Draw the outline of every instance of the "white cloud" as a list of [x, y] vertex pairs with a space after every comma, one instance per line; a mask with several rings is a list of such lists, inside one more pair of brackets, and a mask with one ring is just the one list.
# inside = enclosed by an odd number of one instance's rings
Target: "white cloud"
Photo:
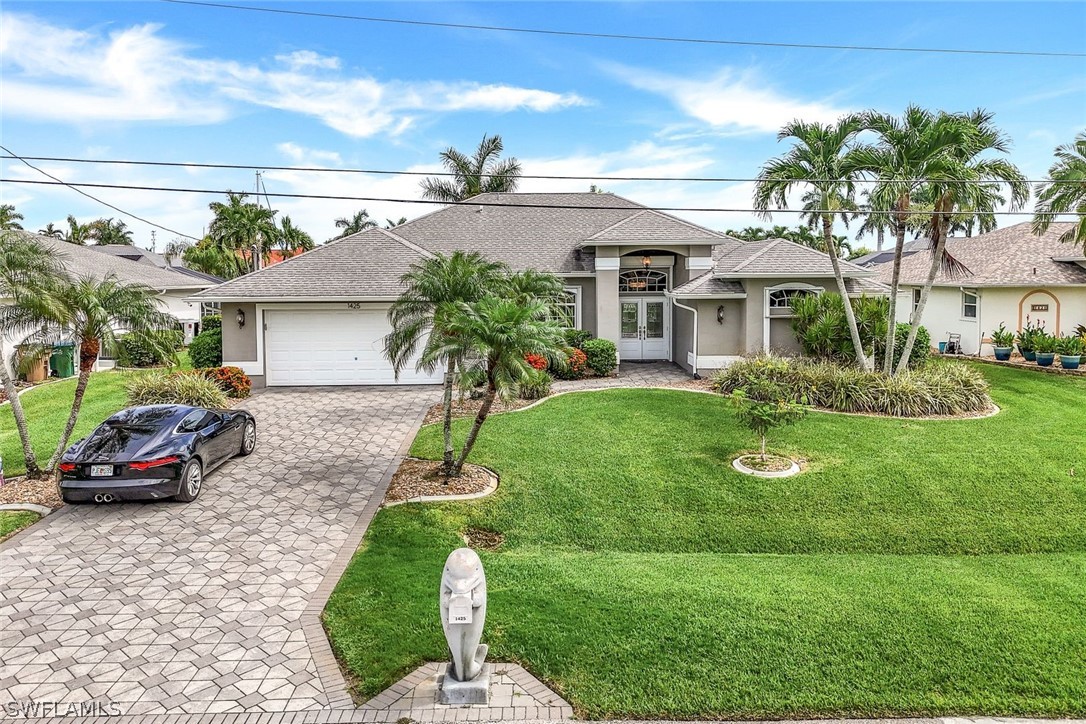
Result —
[[545, 113], [587, 103], [577, 94], [470, 81], [380, 80], [362, 72], [342, 70], [340, 59], [305, 49], [275, 56], [271, 64], [252, 64], [197, 56], [188, 47], [160, 36], [160, 25], [133, 26], [106, 35], [54, 26], [31, 16], [4, 13], [0, 33], [0, 47], [5, 79], [4, 113], [23, 117], [75, 123], [118, 121], [165, 121], [187, 124], [213, 124], [236, 114], [239, 104], [250, 104], [313, 117], [326, 125], [352, 137], [367, 137], [381, 133], [396, 135], [411, 127], [418, 116], [434, 112], [527, 110]]
[[677, 76], [608, 63], [605, 68], [615, 76], [632, 87], [658, 94], [668, 99], [684, 113], [716, 129], [752, 132], [776, 132], [786, 123], [797, 118], [813, 121], [833, 122], [847, 111], [826, 101], [811, 101], [788, 97], [774, 88], [753, 69], [742, 70], [726, 67], [707, 77]]
[[276, 145], [276, 149], [283, 155], [295, 163], [310, 165], [325, 165], [329, 164], [335, 166], [342, 165], [342, 156], [337, 152], [306, 148], [293, 142], [284, 142]]

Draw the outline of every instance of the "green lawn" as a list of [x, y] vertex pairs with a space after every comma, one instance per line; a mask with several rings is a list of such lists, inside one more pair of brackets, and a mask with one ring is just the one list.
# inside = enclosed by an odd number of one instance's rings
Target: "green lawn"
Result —
[[26, 511], [0, 511], [0, 541], [2, 541], [11, 535], [37, 521], [40, 517], [37, 513]]
[[[446, 657], [435, 600], [443, 560], [469, 526], [500, 531], [506, 538], [498, 552], [482, 552], [491, 596], [485, 637], [496, 659], [521, 662], [591, 717], [744, 718], [972, 714], [1082, 716], [1086, 706], [1086, 381], [984, 366], [1002, 413], [990, 419], [954, 421], [910, 421], [817, 414], [774, 437], [772, 447], [810, 458], [809, 471], [788, 480], [753, 479], [730, 470], [730, 457], [754, 444], [721, 398], [675, 391], [611, 391], [560, 396], [528, 412], [498, 416], [487, 422], [473, 459], [500, 472], [503, 485], [491, 498], [468, 503], [403, 505], [380, 512], [324, 613], [334, 648], [369, 697], [422, 662]], [[439, 457], [440, 429], [429, 426], [416, 439], [415, 454]]]
[[[35, 450], [41, 465], [45, 464], [54, 451], [71, 409], [76, 381], [75, 377], [64, 380], [49, 382], [27, 392], [20, 397], [27, 417]], [[125, 407], [125, 384], [130, 375], [143, 372], [127, 372], [105, 371], [92, 374], [86, 392], [72, 440], [76, 440], [86, 435], [111, 414]], [[10, 477], [25, 473], [25, 462], [10, 405], [2, 405], [0, 409], [0, 454], [3, 458], [5, 475]], [[191, 365], [186, 352], [180, 352], [179, 357], [180, 369], [190, 369]]]

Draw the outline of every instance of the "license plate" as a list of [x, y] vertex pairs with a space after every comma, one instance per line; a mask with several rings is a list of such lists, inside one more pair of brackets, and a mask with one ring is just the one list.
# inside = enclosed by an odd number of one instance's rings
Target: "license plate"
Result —
[[114, 467], [111, 465], [92, 465], [91, 468], [90, 473], [92, 477], [109, 477], [114, 475]]

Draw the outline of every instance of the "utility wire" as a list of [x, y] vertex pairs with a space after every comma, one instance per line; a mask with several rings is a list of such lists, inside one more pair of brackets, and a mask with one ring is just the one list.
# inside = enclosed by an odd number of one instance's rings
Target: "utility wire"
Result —
[[[446, 203], [421, 199], [286, 193], [277, 192], [265, 194], [270, 197], [298, 199], [377, 202], [454, 206], [588, 210], [614, 211], [619, 210], [646, 210], [676, 212], [719, 212], [760, 214], [765, 213], [791, 213], [812, 214], [829, 213], [840, 214], [842, 210], [804, 209], [774, 209], [762, 210], [750, 208], [696, 207], [645, 206], [639, 205], [631, 207], [599, 205], [583, 205], [518, 202], [509, 203], [481, 201], [471, 199], [459, 202]], [[238, 192], [226, 190], [92, 183], [71, 183], [60, 181], [47, 181], [0, 178], [0, 183], [9, 183], [39, 185], [62, 185], [72, 187], [104, 188], [130, 190], [221, 195]], [[951, 212], [953, 216], [975, 215], [1034, 216], [1032, 211], [962, 211]], [[891, 210], [856, 211], [860, 215], [891, 215], [897, 212]], [[1086, 216], [1086, 212], [1067, 212], [1067, 216]], [[921, 214], [931, 212], [915, 212]]]
[[[75, 184], [66, 182], [32, 164], [27, 160], [15, 154], [9, 149], [0, 144], [0, 149], [9, 154], [11, 158], [17, 159], [30, 168], [51, 179], [51, 182], [24, 180], [6, 180], [2, 182], [17, 183], [21, 182], [65, 186], [78, 193], [117, 212], [151, 226], [182, 237], [198, 241], [197, 238], [164, 226], [125, 210], [81, 190], [78, 186], [90, 186], [85, 184]], [[104, 188], [109, 188], [109, 186], [100, 186]]]
[[579, 31], [568, 31], [549, 29], [469, 24], [328, 13], [188, 0], [161, 0], [169, 3], [214, 8], [342, 20], [468, 30], [616, 40], [715, 45], [804, 49], [958, 54], [1039, 57], [1058, 57], [1081, 58], [1086, 57], [1086, 53], [1053, 51], [1024, 51], [1020, 50], [908, 47], [819, 44], [729, 40], [725, 39], [638, 35]]
[[[240, 164], [104, 159], [40, 156], [25, 156], [20, 159], [55, 162], [110, 165], [247, 170], [354, 174], [371, 175], [387, 175], [456, 177], [457, 173], [437, 171], [417, 171], [377, 169], [314, 167], [308, 166], [279, 166], [260, 164]], [[757, 182], [760, 178], [722, 177], [631, 176], [538, 175], [526, 174], [494, 174], [484, 173], [485, 178], [511, 178], [545, 180], [571, 180], [624, 182], [628, 181], [661, 182], [703, 182], [718, 183]], [[940, 183], [966, 185], [971, 184], [986, 185], [1001, 183], [997, 181], [973, 180], [940, 180]], [[1060, 181], [1046, 179], [1023, 181], [1030, 184], [1041, 183], [1081, 183], [1077, 181]], [[812, 183], [840, 181], [838, 179], [809, 179]], [[858, 179], [853, 183], [877, 183], [878, 179]], [[926, 179], [913, 179], [912, 183], [922, 183]], [[19, 158], [12, 156], [0, 156], [0, 159]]]

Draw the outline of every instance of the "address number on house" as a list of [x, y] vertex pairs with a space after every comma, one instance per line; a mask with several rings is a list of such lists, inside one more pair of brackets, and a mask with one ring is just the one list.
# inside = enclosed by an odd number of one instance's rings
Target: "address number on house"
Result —
[[364, 303], [360, 302], [348, 302], [346, 305], [347, 309], [354, 310], [360, 310], [364, 308]]
[[1031, 312], [1045, 312], [1049, 311], [1049, 304], [1031, 304]]

